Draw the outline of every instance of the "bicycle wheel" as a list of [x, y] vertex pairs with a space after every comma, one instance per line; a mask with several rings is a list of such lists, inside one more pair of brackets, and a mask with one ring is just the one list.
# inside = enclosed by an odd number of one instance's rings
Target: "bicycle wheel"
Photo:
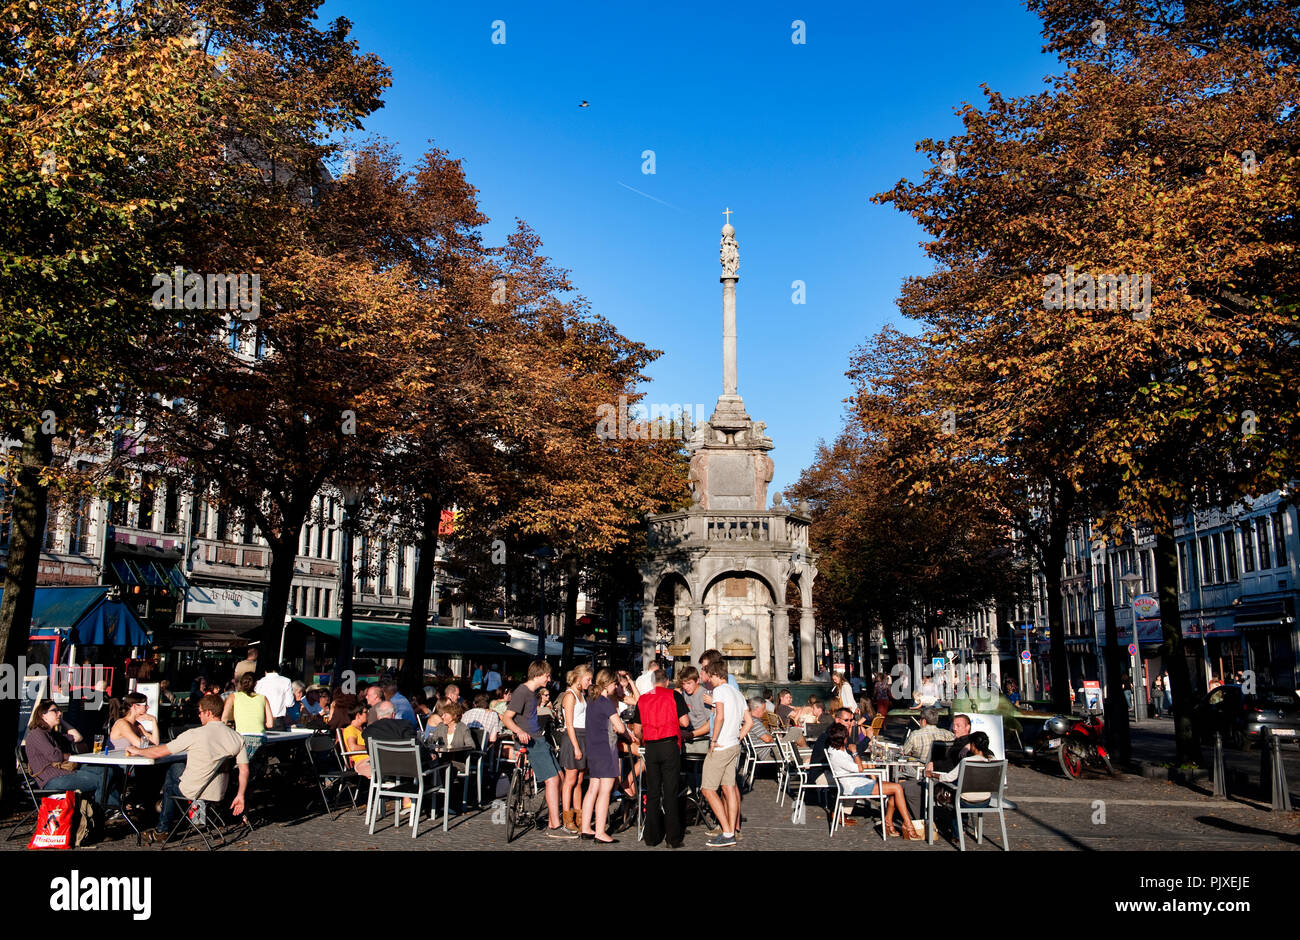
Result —
[[517, 767], [513, 774], [507, 797], [507, 843], [512, 842], [518, 833], [523, 831], [527, 828], [531, 828], [531, 824], [527, 819], [526, 804], [527, 800], [525, 775], [521, 768]]

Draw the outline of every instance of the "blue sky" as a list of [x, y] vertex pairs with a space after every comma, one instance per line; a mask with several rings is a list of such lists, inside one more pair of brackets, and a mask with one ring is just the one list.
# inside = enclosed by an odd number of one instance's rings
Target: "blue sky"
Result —
[[[836, 436], [850, 386], [843, 374], [851, 351], [888, 321], [902, 326], [895, 302], [903, 278], [929, 270], [918, 228], [894, 209], [870, 204], [870, 196], [925, 169], [914, 142], [959, 131], [955, 108], [981, 99], [981, 82], [1009, 95], [1036, 92], [1058, 63], [1042, 53], [1038, 18], [1010, 0], [900, 4], [745, 3], [708, 5], [377, 2], [329, 0], [322, 17], [347, 16], [362, 49], [377, 53], [394, 72], [385, 107], [369, 120], [366, 133], [387, 137], [412, 164], [431, 142], [462, 160], [498, 244], [520, 216], [538, 232], [551, 259], [572, 271], [575, 286], [626, 335], [664, 352], [651, 367], [647, 402], [712, 405], [721, 390], [721, 291], [717, 245], [724, 207], [731, 207], [741, 255], [738, 295], [740, 389], [752, 418], [764, 420], [776, 445], [774, 491], [790, 484], [813, 458], [818, 440]], [[791, 303], [794, 280], [805, 282], [806, 304]], [[806, 44], [791, 43], [794, 20], [804, 21]], [[655, 153], [655, 174], [642, 173], [644, 150]], [[497, 19], [505, 23], [505, 44], [491, 42]]]

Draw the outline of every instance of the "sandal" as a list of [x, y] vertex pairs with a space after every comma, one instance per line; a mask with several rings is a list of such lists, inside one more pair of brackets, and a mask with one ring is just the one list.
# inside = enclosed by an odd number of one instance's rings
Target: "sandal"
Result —
[[905, 825], [902, 831], [902, 838], [906, 841], [924, 841], [924, 837], [919, 832], [918, 834], [913, 826]]
[[900, 837], [900, 833], [893, 823], [886, 823], [884, 826], [884, 830], [887, 836], [898, 838]]

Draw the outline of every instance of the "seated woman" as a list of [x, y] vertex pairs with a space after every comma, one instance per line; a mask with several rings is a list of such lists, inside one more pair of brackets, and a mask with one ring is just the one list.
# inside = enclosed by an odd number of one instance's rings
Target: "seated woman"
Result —
[[[450, 702], [440, 707], [437, 716], [438, 722], [431, 721], [424, 738], [425, 745], [436, 750], [445, 750], [474, 749], [474, 741], [468, 727], [460, 721], [464, 713], [464, 709], [460, 702]], [[466, 761], [462, 759], [453, 761], [453, 765], [460, 774], [466, 773]]]
[[367, 706], [358, 703], [351, 706], [351, 720], [342, 730], [344, 749], [348, 752], [353, 771], [369, 780], [373, 774], [363, 730], [366, 724]]
[[62, 710], [56, 703], [47, 700], [37, 704], [32, 712], [25, 741], [26, 757], [30, 772], [41, 788], [56, 790], [73, 790], [92, 799], [101, 806], [115, 808], [120, 807], [120, 790], [115, 769], [109, 766], [93, 767], [77, 765], [68, 761], [75, 745], [83, 740], [79, 732], [62, 724]]
[[158, 719], [148, 713], [148, 699], [138, 692], [129, 692], [119, 700], [115, 699], [110, 702], [110, 721], [109, 740], [113, 750], [123, 750], [127, 747], [149, 747], [160, 743]]
[[[129, 692], [120, 699], [114, 699], [110, 701], [109, 743], [112, 750], [124, 750], [128, 747], [143, 748], [158, 745], [160, 741], [160, 727], [158, 719], [148, 713], [148, 702], [145, 696], [136, 692]], [[152, 805], [161, 791], [164, 770], [156, 767], [130, 768], [128, 802], [132, 804]]]
[[[926, 776], [947, 783], [955, 783], [959, 775], [961, 766], [968, 761], [987, 762], [994, 759], [987, 733], [977, 730], [968, 737], [968, 754], [951, 771], [936, 773], [933, 769], [933, 761], [926, 766]], [[962, 801], [963, 806], [987, 806], [993, 794], [989, 792], [977, 791], [968, 791], [963, 794]], [[956, 824], [956, 817], [954, 813], [953, 826], [953, 837], [957, 839]]]
[[242, 673], [239, 679], [239, 690], [224, 701], [222, 721], [227, 723], [234, 722], [235, 730], [244, 736], [246, 753], [250, 760], [266, 739], [266, 731], [274, 727], [274, 720], [271, 707], [266, 697], [254, 691], [256, 681], [252, 671]]
[[[903, 823], [902, 838], [906, 840], [918, 840], [922, 838], [915, 830], [901, 785], [894, 782], [880, 782], [873, 778], [866, 778], [855, 784], [846, 795], [874, 794], [878, 785], [886, 798], [884, 827], [887, 834], [897, 837], [901, 834], [893, 825], [894, 814], [896, 809]], [[837, 723], [827, 733], [826, 758], [835, 776], [860, 773], [873, 765], [864, 763], [859, 755], [850, 755], [846, 749], [849, 733], [847, 728]]]

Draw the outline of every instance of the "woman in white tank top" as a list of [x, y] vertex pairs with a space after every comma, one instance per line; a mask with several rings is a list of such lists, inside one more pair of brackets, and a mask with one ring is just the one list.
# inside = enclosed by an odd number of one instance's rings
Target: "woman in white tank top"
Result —
[[584, 663], [573, 668], [567, 675], [568, 687], [561, 698], [560, 707], [564, 725], [561, 741], [560, 764], [564, 774], [561, 789], [563, 826], [573, 832], [579, 832], [578, 819], [582, 799], [581, 783], [586, 767], [586, 746], [585, 733], [586, 725], [587, 691], [591, 686], [593, 677], [591, 668]]

